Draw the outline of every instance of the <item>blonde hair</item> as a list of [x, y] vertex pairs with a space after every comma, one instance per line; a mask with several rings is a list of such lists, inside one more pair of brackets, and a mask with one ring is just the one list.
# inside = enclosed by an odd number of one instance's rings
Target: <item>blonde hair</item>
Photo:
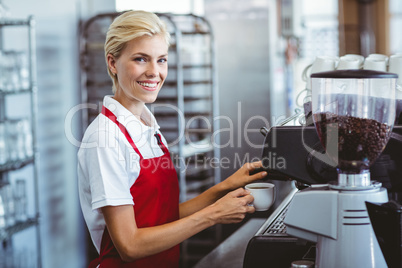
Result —
[[113, 83], [113, 93], [116, 93], [116, 86], [118, 83], [117, 75], [111, 72], [107, 60], [107, 55], [110, 54], [116, 59], [120, 57], [123, 50], [128, 42], [136, 38], [146, 35], [150, 36], [159, 35], [163, 37], [169, 46], [170, 36], [165, 24], [156, 14], [150, 12], [138, 10], [131, 10], [123, 13], [114, 19], [108, 30], [104, 47], [107, 67], [109, 75], [112, 79]]

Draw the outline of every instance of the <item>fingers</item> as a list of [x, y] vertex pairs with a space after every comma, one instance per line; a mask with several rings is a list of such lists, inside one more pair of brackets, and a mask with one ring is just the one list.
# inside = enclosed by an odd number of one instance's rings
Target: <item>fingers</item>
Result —
[[255, 207], [251, 205], [247, 206], [247, 211], [246, 212], [250, 214], [255, 212]]
[[241, 198], [245, 199], [246, 203], [249, 204], [253, 202], [254, 201], [254, 197], [251, 195], [249, 191], [245, 191], [249, 193], [248, 194]]
[[241, 204], [243, 206], [247, 206], [253, 202], [254, 201], [254, 197], [251, 195], [249, 191], [242, 188], [240, 188], [228, 193], [234, 198], [239, 198], [237, 199]]
[[253, 205], [252, 204], [254, 200], [254, 198], [250, 193], [249, 191], [242, 188], [240, 188], [232, 192], [233, 194], [237, 196], [237, 201], [241, 208], [238, 209], [241, 209], [237, 212], [244, 216], [248, 213], [254, 213], [255, 211], [255, 209]]
[[247, 170], [252, 171], [256, 169], [257, 168], [263, 167], [262, 161], [255, 161], [257, 162], [253, 162], [244, 164], [244, 166]]
[[239, 188], [230, 192], [225, 196], [218, 200], [215, 204], [217, 205], [219, 213], [218, 219], [219, 223], [237, 223], [243, 220], [247, 214], [255, 212], [255, 208], [251, 205], [255, 198], [250, 194], [250, 192], [242, 188]]
[[251, 195], [249, 194], [251, 193], [243, 188], [239, 188], [231, 192], [230, 193], [232, 197], [242, 197], [247, 195]]
[[253, 205], [252, 204], [254, 200], [254, 197], [250, 194], [249, 194], [242, 197], [241, 198], [242, 204], [245, 208], [245, 213], [254, 213], [255, 211], [255, 209]]
[[252, 175], [250, 175], [250, 179], [253, 181], [256, 180], [261, 179], [267, 176], [268, 173], [266, 171], [262, 171]]
[[266, 175], [267, 177], [267, 173], [266, 171], [262, 171], [258, 172], [258, 169], [257, 172], [258, 173], [252, 174], [256, 169], [262, 168], [263, 166], [262, 161], [255, 161], [257, 162], [246, 163], [244, 166], [248, 171], [250, 175], [250, 179], [252, 180], [256, 180], [264, 178]]
[[242, 206], [250, 207], [250, 204], [252, 204], [254, 200], [254, 198], [250, 193], [249, 191], [242, 188], [240, 188], [232, 192], [233, 194], [233, 196], [237, 197]]

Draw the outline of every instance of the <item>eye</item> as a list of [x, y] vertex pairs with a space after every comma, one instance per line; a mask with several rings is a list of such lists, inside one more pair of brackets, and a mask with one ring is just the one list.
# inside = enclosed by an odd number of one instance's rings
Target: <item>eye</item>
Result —
[[143, 57], [137, 57], [133, 59], [135, 60], [134, 61], [140, 62], [144, 62], [147, 60]]
[[166, 63], [167, 62], [167, 58], [162, 58], [157, 61], [160, 63]]

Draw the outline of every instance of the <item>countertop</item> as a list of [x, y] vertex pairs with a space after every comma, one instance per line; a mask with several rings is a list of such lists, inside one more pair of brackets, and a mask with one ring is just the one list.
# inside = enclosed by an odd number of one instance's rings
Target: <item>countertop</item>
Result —
[[246, 250], [249, 242], [268, 218], [282, 202], [295, 187], [293, 181], [268, 181], [275, 184], [276, 190], [275, 204], [267, 211], [253, 213], [247, 221], [213, 250], [196, 264], [193, 268], [243, 268], [243, 263]]
[[220, 244], [212, 251], [195, 265], [194, 268], [242, 268], [243, 264], [244, 257], [249, 240], [253, 237], [266, 220], [266, 218], [251, 218], [231, 235]]

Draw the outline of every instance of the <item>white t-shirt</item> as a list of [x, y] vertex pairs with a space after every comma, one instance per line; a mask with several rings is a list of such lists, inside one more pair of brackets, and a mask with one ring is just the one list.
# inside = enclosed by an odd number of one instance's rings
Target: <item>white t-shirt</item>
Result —
[[[93, 242], [99, 254], [100, 251], [101, 240], [105, 227], [105, 221], [100, 208], [105, 206], [134, 205], [130, 190], [140, 172], [139, 156], [134, 150], [117, 124], [102, 114], [99, 114], [96, 118], [88, 127], [84, 135], [78, 154], [78, 183], [81, 208]], [[163, 152], [157, 143], [157, 140], [154, 135], [159, 132], [159, 127], [154, 117], [146, 106], [140, 118], [145, 121], [147, 125], [145, 125], [139, 120], [128, 110], [110, 96], [104, 96], [103, 105], [107, 108], [116, 116], [118, 121], [126, 128], [139, 151], [144, 159], [148, 159], [162, 156]], [[167, 146], [166, 140], [161, 134], [163, 143]]]

